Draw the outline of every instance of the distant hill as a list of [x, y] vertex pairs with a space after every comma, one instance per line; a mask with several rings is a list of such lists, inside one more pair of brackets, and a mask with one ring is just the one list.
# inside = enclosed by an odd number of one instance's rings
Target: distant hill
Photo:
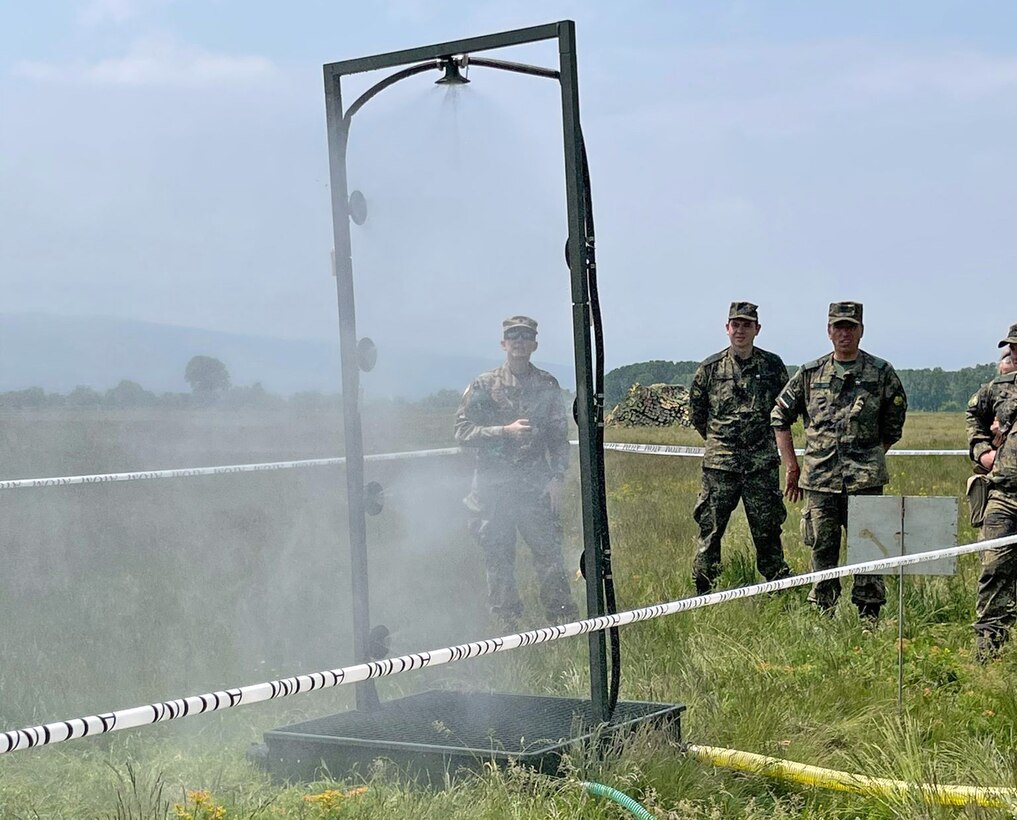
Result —
[[[103, 392], [127, 378], [154, 392], [189, 392], [184, 376], [185, 366], [193, 355], [209, 355], [225, 363], [234, 385], [261, 383], [267, 392], [284, 395], [307, 391], [337, 394], [340, 390], [339, 346], [337, 341], [296, 340], [254, 335], [241, 335], [201, 329], [97, 316], [64, 317], [45, 314], [0, 314], [0, 392], [39, 386], [49, 392], [66, 393], [83, 384]], [[462, 391], [476, 374], [500, 363], [496, 348], [490, 357], [429, 355], [413, 350], [388, 349], [380, 344], [377, 367], [362, 378], [362, 387], [368, 397], [400, 396], [412, 400], [445, 389]], [[538, 363], [558, 375], [563, 384], [570, 384], [571, 368]]]

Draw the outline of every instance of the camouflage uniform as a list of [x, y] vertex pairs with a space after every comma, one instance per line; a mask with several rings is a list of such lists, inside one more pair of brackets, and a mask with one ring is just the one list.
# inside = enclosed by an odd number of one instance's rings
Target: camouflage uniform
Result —
[[[800, 486], [806, 493], [802, 516], [802, 541], [812, 549], [812, 567], [815, 572], [837, 566], [840, 560], [841, 530], [847, 523], [847, 498], [851, 495], [879, 495], [889, 479], [884, 451], [901, 438], [907, 407], [906, 394], [893, 366], [861, 350], [851, 371], [841, 374], [832, 353], [802, 365], [777, 398], [771, 418], [773, 428], [786, 431], [799, 416], [803, 417], [806, 440]], [[886, 599], [882, 576], [856, 575], [852, 591], [852, 601], [863, 615], [875, 615]], [[824, 610], [834, 607], [842, 587], [838, 578], [814, 584], [808, 599]], [[861, 305], [855, 305], [860, 320]], [[830, 322], [838, 321], [838, 317], [831, 315]]]
[[698, 547], [692, 566], [693, 579], [700, 594], [710, 591], [721, 570], [721, 542], [734, 507], [742, 500], [756, 552], [757, 569], [768, 581], [791, 575], [783, 553], [781, 533], [786, 514], [779, 485], [779, 456], [769, 426], [770, 411], [778, 394], [789, 378], [780, 356], [758, 348], [746, 359], [738, 358], [731, 347], [703, 360], [696, 372], [690, 390], [690, 412], [692, 424], [706, 441], [701, 490], [693, 514], [699, 529]]
[[[998, 418], [1002, 442], [997, 450], [994, 464], [988, 475], [990, 486], [982, 533], [983, 539], [994, 539], [1017, 534], [1017, 437], [1012, 434], [1017, 421], [1017, 372], [995, 378], [971, 398], [966, 413], [966, 425], [971, 459], [976, 463], [984, 453], [993, 449], [992, 421]], [[975, 628], [980, 656], [995, 653], [1008, 638], [1010, 628], [1017, 617], [1014, 586], [1017, 579], [1017, 546], [1012, 545], [986, 550], [982, 555], [982, 568], [977, 591]], [[1009, 336], [999, 346], [1017, 340], [1017, 324], [1011, 326]]]
[[[523, 611], [515, 576], [515, 553], [517, 529], [531, 549], [540, 589], [540, 598], [548, 616], [555, 623], [574, 619], [578, 615], [564, 570], [562, 550], [562, 528], [559, 516], [551, 508], [547, 487], [552, 478], [563, 479], [568, 463], [567, 421], [560, 385], [552, 375], [529, 364], [528, 373], [516, 377], [506, 365], [482, 374], [466, 389], [456, 414], [455, 437], [460, 445], [476, 448], [476, 464], [471, 493], [463, 500], [470, 514], [470, 530], [484, 551], [491, 612], [512, 623]], [[522, 418], [529, 419], [533, 431], [524, 441], [504, 434], [504, 426]]]

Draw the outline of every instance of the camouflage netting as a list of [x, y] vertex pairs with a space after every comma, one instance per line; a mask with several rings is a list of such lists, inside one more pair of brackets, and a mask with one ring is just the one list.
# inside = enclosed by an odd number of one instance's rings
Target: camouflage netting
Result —
[[689, 391], [681, 385], [663, 384], [654, 384], [645, 387], [637, 383], [632, 385], [627, 395], [608, 415], [605, 421], [608, 426], [671, 426], [676, 425], [691, 426], [689, 414]]

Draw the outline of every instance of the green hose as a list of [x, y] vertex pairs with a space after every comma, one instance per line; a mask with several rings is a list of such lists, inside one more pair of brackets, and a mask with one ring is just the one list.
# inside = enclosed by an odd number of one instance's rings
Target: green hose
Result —
[[589, 781], [580, 783], [588, 794], [599, 797], [606, 797], [626, 809], [634, 816], [642, 820], [655, 820], [650, 812], [629, 796], [616, 789], [599, 783]]

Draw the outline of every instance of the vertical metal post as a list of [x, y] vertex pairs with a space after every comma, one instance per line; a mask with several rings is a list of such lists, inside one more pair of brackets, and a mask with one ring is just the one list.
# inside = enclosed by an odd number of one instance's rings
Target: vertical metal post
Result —
[[[346, 158], [349, 124], [344, 120], [341, 92], [341, 77], [325, 66], [325, 87], [335, 261], [341, 356], [343, 410], [352, 585], [352, 612], [355, 661], [360, 664], [369, 660], [368, 649], [370, 626], [367, 552], [366, 517], [364, 502], [364, 453], [359, 401], [359, 366], [356, 353], [357, 342], [349, 214]], [[373, 680], [355, 683], [357, 709], [369, 709], [380, 705]]]
[[[897, 702], [898, 716], [902, 715], [903, 705], [904, 633], [904, 567], [902, 563], [898, 568], [898, 632], [897, 653], [898, 669], [897, 692]], [[902, 496], [901, 500], [900, 517], [900, 556], [903, 557], [907, 553], [905, 539], [906, 523], [906, 496]]]
[[[575, 369], [577, 380], [577, 408], [587, 603], [587, 617], [599, 617], [605, 613], [602, 548], [597, 523], [600, 519], [598, 488], [602, 479], [600, 454], [595, 449], [594, 426], [597, 422], [591, 355], [591, 318], [587, 275], [589, 260], [586, 232], [586, 184], [582, 168], [578, 86], [574, 21], [561, 21], [558, 25], [568, 223], [568, 242], [573, 310]], [[592, 716], [596, 722], [606, 722], [609, 716], [609, 694], [607, 684], [607, 658], [605, 634], [602, 630], [589, 634], [590, 671]]]

